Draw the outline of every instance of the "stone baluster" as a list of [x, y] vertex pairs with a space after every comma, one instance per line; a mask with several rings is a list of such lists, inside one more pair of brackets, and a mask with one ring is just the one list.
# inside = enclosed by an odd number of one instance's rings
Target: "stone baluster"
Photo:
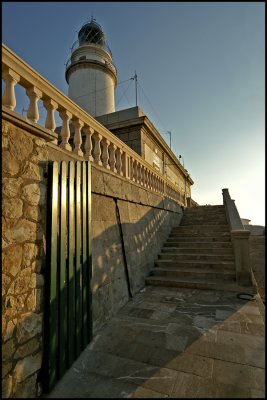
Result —
[[149, 170], [147, 170], [147, 188], [151, 189], [150, 188], [150, 174], [151, 174]]
[[39, 112], [38, 105], [38, 101], [41, 97], [42, 96], [42, 92], [38, 89], [36, 87], [32, 86], [26, 90], [26, 93], [29, 98], [30, 101], [27, 114], [27, 118], [31, 120], [32, 122], [37, 123], [39, 119]]
[[143, 187], [144, 185], [144, 166], [142, 165], [140, 165], [140, 182]]
[[43, 102], [45, 109], [46, 107], [47, 114], [46, 116], [45, 127], [53, 132], [55, 131], [56, 125], [54, 115], [55, 110], [58, 108], [58, 104], [54, 101], [51, 99], [47, 99]]
[[136, 162], [136, 182], [139, 183], [140, 183], [140, 163], [138, 162]]
[[83, 156], [83, 152], [81, 149], [82, 139], [81, 130], [84, 125], [84, 124], [80, 119], [76, 119], [72, 121], [75, 129], [74, 140], [73, 139], [74, 143], [75, 146], [73, 152], [78, 155], [81, 156]]
[[60, 146], [62, 148], [69, 151], [72, 151], [72, 148], [69, 142], [70, 135], [69, 122], [72, 116], [72, 115], [69, 111], [65, 110], [63, 110], [59, 112], [60, 117], [62, 120], [61, 137], [61, 141], [62, 139]]
[[116, 172], [115, 163], [116, 163], [115, 152], [117, 147], [116, 146], [114, 143], [111, 143], [109, 147], [110, 153], [109, 161], [110, 169], [112, 172]]
[[90, 161], [94, 161], [92, 154], [92, 136], [94, 133], [94, 129], [88, 126], [85, 126], [84, 131], [86, 136], [85, 147], [85, 158]]
[[148, 168], [144, 167], [143, 174], [143, 181], [144, 187], [147, 187], [147, 169]]
[[129, 169], [130, 167], [129, 174], [130, 180], [132, 181], [134, 180], [133, 171], [133, 157], [130, 157], [129, 160]]
[[16, 106], [15, 85], [19, 82], [20, 78], [19, 75], [9, 68], [7, 70], [3, 72], [2, 77], [5, 83], [5, 87], [4, 92], [2, 98], [2, 104], [7, 108], [13, 111]]
[[96, 132], [95, 132], [93, 136], [95, 144], [94, 146], [93, 153], [94, 161], [97, 165], [102, 166], [101, 155], [101, 147], [100, 143], [102, 139], [102, 135], [100, 133]]
[[128, 157], [126, 152], [123, 152], [122, 157], [122, 174], [124, 177], [129, 179], [129, 164], [128, 164], [130, 160], [130, 158]]
[[121, 176], [123, 176], [122, 167], [122, 149], [118, 148], [117, 147], [116, 154], [116, 165], [117, 173]]
[[103, 150], [102, 155], [102, 164], [106, 169], [110, 170], [109, 159], [109, 153], [108, 149], [110, 144], [110, 141], [108, 139], [104, 138], [102, 141]]
[[137, 181], [136, 173], [138, 172], [136, 170], [137, 166], [137, 162], [136, 160], [132, 158], [132, 181], [135, 182]]

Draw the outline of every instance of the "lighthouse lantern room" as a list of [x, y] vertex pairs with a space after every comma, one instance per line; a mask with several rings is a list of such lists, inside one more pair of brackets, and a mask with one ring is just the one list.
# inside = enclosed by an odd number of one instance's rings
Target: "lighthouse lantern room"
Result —
[[100, 25], [92, 18], [90, 22], [85, 23], [81, 28], [78, 34], [78, 39], [71, 48], [71, 56], [67, 64], [65, 76], [69, 87], [68, 96], [76, 103], [87, 112], [94, 117], [115, 112], [115, 105], [114, 92], [117, 82], [117, 73], [116, 68], [113, 63], [111, 50], [107, 45], [105, 35]]

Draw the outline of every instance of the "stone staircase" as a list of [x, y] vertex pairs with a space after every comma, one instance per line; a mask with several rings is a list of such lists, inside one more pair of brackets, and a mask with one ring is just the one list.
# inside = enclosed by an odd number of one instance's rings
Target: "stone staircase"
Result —
[[243, 289], [236, 284], [234, 256], [229, 228], [226, 218], [225, 209], [223, 205], [217, 205], [213, 206], [201, 206], [190, 208], [186, 210], [179, 227], [173, 228], [160, 254], [150, 275], [146, 280], [146, 284], [201, 289], [230, 290], [238, 290]]

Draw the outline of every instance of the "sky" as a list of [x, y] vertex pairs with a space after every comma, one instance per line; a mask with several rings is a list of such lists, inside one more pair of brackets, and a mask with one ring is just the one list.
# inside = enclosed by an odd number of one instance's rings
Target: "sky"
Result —
[[[93, 17], [103, 27], [118, 73], [118, 83], [115, 93], [116, 111], [135, 106], [135, 91], [133, 77], [136, 70], [138, 78], [138, 104], [161, 134], [166, 143], [170, 145], [170, 135], [166, 132], [171, 131], [171, 148], [177, 157], [181, 155], [181, 159], [194, 182], [191, 190], [193, 199], [199, 204], [223, 204], [222, 189], [227, 188], [238, 209], [241, 218], [250, 219], [252, 225], [265, 225], [265, 27], [265, 2], [2, 2], [2, 40], [6, 45], [52, 84], [67, 95], [68, 86], [65, 80], [65, 64], [70, 56], [70, 50], [82, 25]], [[20, 113], [28, 106], [23, 93], [17, 88], [18, 100], [16, 110]], [[40, 108], [41, 120], [45, 115]]]

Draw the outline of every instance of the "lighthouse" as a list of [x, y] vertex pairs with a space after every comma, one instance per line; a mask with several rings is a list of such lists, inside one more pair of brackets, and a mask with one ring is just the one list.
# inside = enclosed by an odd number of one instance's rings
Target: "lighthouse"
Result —
[[117, 82], [117, 73], [116, 68], [113, 63], [111, 51], [107, 44], [105, 34], [100, 26], [93, 17], [91, 21], [84, 24], [79, 31], [77, 40], [72, 47], [71, 52], [71, 56], [66, 67], [65, 77], [69, 86], [68, 93], [69, 98], [76, 103], [93, 117], [111, 113], [115, 111], [115, 98], [114, 93]]

